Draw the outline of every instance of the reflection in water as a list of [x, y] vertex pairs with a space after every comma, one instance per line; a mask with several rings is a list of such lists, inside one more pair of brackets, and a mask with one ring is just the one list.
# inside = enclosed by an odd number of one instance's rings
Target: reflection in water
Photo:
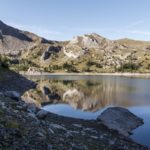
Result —
[[[25, 93], [24, 98], [29, 102], [33, 102], [47, 110], [54, 113], [66, 116], [78, 118], [89, 119], [95, 119], [106, 107], [110, 106], [120, 106], [128, 108], [137, 115], [142, 117], [145, 122], [144, 126], [137, 129], [133, 135], [132, 138], [143, 144], [150, 146], [149, 142], [143, 139], [150, 139], [150, 134], [146, 131], [150, 130], [150, 126], [149, 128], [150, 123], [147, 118], [150, 114], [149, 108], [150, 108], [150, 79], [127, 78], [123, 77], [103, 76], [46, 76], [48, 77], [33, 78], [32, 80], [37, 81], [37, 88], [29, 91]], [[142, 112], [146, 112], [143, 115]], [[148, 109], [145, 108], [147, 105]], [[144, 135], [145, 138], [141, 135]]]
[[[88, 80], [72, 80], [66, 81], [68, 80], [49, 79], [45, 79], [37, 80], [38, 85], [36, 89], [28, 91], [24, 96], [27, 100], [33, 101], [43, 106], [49, 104], [68, 104], [74, 108], [75, 109], [80, 109], [84, 111], [90, 111], [95, 112], [102, 108], [103, 108], [110, 105], [127, 107], [136, 106], [147, 105], [145, 106], [150, 105], [150, 101], [149, 100], [150, 94], [147, 86], [149, 86], [150, 80], [128, 78], [118, 77], [101, 77], [103, 78], [98, 78], [98, 80]], [[144, 82], [145, 84], [142, 83]]]

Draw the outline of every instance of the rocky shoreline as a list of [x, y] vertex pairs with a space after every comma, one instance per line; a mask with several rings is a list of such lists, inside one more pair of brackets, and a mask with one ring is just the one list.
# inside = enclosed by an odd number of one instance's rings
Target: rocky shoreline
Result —
[[16, 149], [28, 150], [32, 149], [35, 150], [39, 150], [44, 149], [42, 150], [61, 149], [59, 150], [66, 149], [121, 149], [145, 150], [149, 148], [143, 146], [136, 143], [130, 139], [118, 133], [117, 131], [109, 129], [101, 123], [93, 120], [89, 121], [78, 119], [68, 118], [49, 113], [39, 109], [35, 105], [31, 104], [27, 104], [23, 101], [9, 98], [9, 97], [4, 96], [1, 92], [0, 97], [0, 149], [5, 149], [18, 150]]
[[66, 72], [62, 73], [64, 72], [60, 73], [56, 73], [42, 72], [34, 71], [36, 72], [32, 71], [29, 71], [25, 72], [23, 71], [18, 72], [22, 75], [29, 76], [52, 76], [50, 75], [61, 76], [63, 75], [68, 76], [117, 76], [132, 77], [139, 77], [150, 78], [150, 73], [132, 73], [128, 72], [122, 73], [118, 72], [114, 73], [87, 73], [89, 72], [85, 73], [87, 72], [83, 73], [64, 73]]
[[0, 75], [4, 77], [0, 82], [0, 144], [0, 149], [3, 150], [37, 150], [51, 150], [55, 149], [62, 150], [69, 150], [73, 149], [82, 150], [100, 149], [105, 150], [103, 149], [115, 150], [119, 149], [128, 150], [148, 150], [149, 148], [136, 143], [131, 139], [120, 134], [117, 131], [109, 129], [102, 123], [98, 121], [92, 120], [86, 121], [88, 120], [77, 119], [65, 117], [46, 112], [37, 107], [33, 104], [28, 104], [21, 100], [19, 95], [12, 97], [8, 91], [12, 90], [17, 93], [23, 94], [27, 90], [35, 87], [35, 84], [31, 81], [27, 80], [26, 78], [11, 72], [7, 72], [7, 77], [4, 73]]

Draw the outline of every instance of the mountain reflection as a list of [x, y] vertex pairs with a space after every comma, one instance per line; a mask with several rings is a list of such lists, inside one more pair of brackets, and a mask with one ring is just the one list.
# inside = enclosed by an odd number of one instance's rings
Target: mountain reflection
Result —
[[[98, 110], [107, 106], [112, 105], [127, 107], [138, 105], [141, 105], [141, 101], [142, 99], [138, 99], [137, 93], [140, 94], [140, 89], [138, 85], [134, 86], [134, 83], [130, 84], [132, 83], [126, 79], [123, 83], [120, 78], [106, 78], [108, 79], [96, 80], [68, 80], [70, 81], [64, 80], [60, 80], [44, 79], [36, 80], [37, 84], [37, 85], [36, 89], [31, 90], [25, 93], [23, 97], [28, 102], [33, 102], [40, 106], [44, 106], [50, 104], [68, 104], [74, 108], [75, 109], [80, 109], [84, 111], [89, 111], [93, 112], [98, 111]], [[143, 98], [142, 102], [145, 103], [144, 99], [141, 95], [141, 98]], [[146, 101], [148, 104], [150, 103]]]

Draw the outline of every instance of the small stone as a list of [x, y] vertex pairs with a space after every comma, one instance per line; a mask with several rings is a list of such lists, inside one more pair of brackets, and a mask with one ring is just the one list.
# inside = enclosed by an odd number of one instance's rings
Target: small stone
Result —
[[4, 95], [1, 91], [0, 93], [0, 97], [3, 97]]
[[53, 128], [64, 130], [66, 130], [66, 128], [58, 124], [53, 124], [53, 123], [49, 125]]
[[40, 110], [36, 115], [37, 118], [40, 119], [45, 119], [49, 113], [50, 112], [48, 112], [44, 110]]
[[97, 136], [91, 136], [91, 138], [95, 139], [99, 139], [98, 138]]
[[29, 116], [33, 118], [35, 118], [35, 114], [31, 113], [28, 113], [28, 117]]
[[37, 108], [35, 104], [29, 103], [27, 106], [27, 111], [31, 113], [35, 113], [37, 110]]
[[44, 137], [44, 134], [40, 132], [39, 133], [38, 131], [37, 136], [42, 137]]
[[54, 134], [54, 131], [50, 128], [48, 129], [50, 133]]
[[82, 128], [82, 125], [80, 124], [73, 124], [73, 126], [80, 128]]

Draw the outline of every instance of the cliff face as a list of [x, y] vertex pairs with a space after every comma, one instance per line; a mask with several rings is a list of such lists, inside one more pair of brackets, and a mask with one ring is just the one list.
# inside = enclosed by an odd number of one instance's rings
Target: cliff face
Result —
[[[51, 72], [117, 72], [121, 71], [130, 72], [130, 71], [137, 72], [149, 72], [150, 64], [150, 42], [138, 41], [127, 39], [115, 40], [115, 41], [107, 39], [95, 33], [78, 36], [69, 41], [60, 42], [58, 41], [49, 41], [34, 34], [26, 31], [22, 31], [15, 28], [9, 26], [0, 21], [0, 54], [4, 55], [19, 56], [18, 59], [29, 61], [40, 70]], [[29, 67], [33, 67], [33, 65], [28, 66], [24, 66], [23, 68], [29, 69]]]

